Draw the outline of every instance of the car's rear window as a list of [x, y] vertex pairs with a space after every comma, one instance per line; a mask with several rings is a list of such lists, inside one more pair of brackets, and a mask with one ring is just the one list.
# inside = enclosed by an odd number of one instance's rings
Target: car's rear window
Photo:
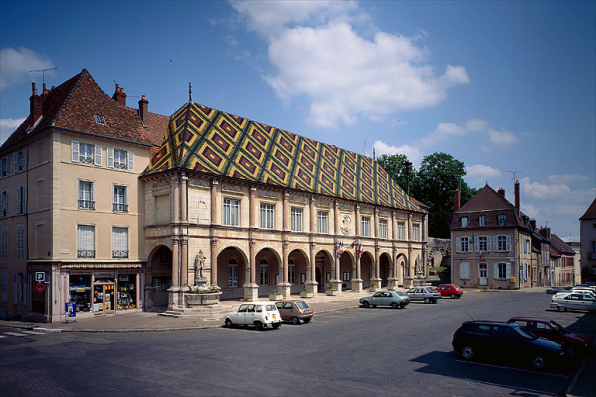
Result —
[[305, 309], [309, 308], [308, 304], [306, 302], [300, 301], [301, 302], [296, 302], [296, 306], [301, 309]]
[[471, 324], [468, 330], [468, 334], [481, 335], [488, 336], [490, 333], [490, 327], [491, 326], [487, 325]]
[[267, 305], [266, 306], [266, 310], [269, 311], [277, 311], [277, 307], [275, 305], [271, 304]]

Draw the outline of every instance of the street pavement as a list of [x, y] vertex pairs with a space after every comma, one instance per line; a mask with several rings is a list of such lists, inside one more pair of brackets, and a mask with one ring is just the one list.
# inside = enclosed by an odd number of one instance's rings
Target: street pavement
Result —
[[[76, 318], [76, 322], [71, 319], [52, 323], [38, 323], [0, 320], [0, 327], [6, 327], [32, 332], [40, 331], [49, 332], [93, 332], [97, 333], [106, 332], [152, 332], [218, 328], [223, 326], [223, 318], [215, 320], [211, 319], [205, 320], [192, 316], [177, 318], [162, 316], [152, 312], [118, 312], [118, 314], [110, 316], [82, 317]], [[327, 296], [321, 293], [312, 298], [304, 299], [313, 309], [316, 314], [342, 311], [359, 307], [359, 298], [371, 295], [369, 291], [358, 293], [347, 291], [337, 296]], [[583, 360], [566, 391], [566, 396], [596, 396], [596, 386], [592, 376], [596, 373], [596, 354], [594, 350]], [[224, 301], [220, 304], [229, 311], [235, 311], [242, 301]], [[486, 291], [464, 289], [464, 294], [491, 293], [500, 293], [494, 290]], [[546, 292], [546, 288], [538, 287], [517, 291], [521, 293], [542, 291]], [[302, 299], [297, 296], [292, 296], [291, 299]]]

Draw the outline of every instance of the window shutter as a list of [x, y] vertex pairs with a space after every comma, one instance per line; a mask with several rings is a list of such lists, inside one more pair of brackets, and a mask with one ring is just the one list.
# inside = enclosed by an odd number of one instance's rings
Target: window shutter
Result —
[[27, 151], [28, 150], [24, 149], [22, 151], [22, 157], [21, 161], [22, 165], [21, 169], [27, 169]]
[[27, 210], [27, 191], [26, 186], [22, 186], [22, 198], [21, 196], [22, 204], [22, 211], [24, 214]]
[[474, 237], [474, 252], [478, 252], [480, 251], [479, 244], [479, 237]]
[[18, 275], [17, 273], [13, 273], [13, 302], [14, 304], [18, 304]]
[[461, 238], [456, 238], [456, 252], [459, 253], [460, 251], [461, 242]]
[[97, 166], [102, 166], [102, 148], [103, 147], [95, 145], [95, 160], [94, 165]]
[[511, 249], [511, 236], [506, 236], [506, 251], [510, 251]]
[[3, 211], [3, 196], [1, 192], [0, 193], [0, 217], [4, 216]]
[[9, 195], [9, 191], [6, 191], [6, 202], [4, 204], [6, 211], [6, 215], [9, 215], [9, 206], [10, 202]]
[[462, 263], [460, 263], [460, 278], [463, 279], [469, 279], [469, 264], [464, 262]]
[[506, 266], [506, 278], [509, 279], [511, 278], [511, 263], [507, 263]]
[[490, 252], [491, 250], [491, 240], [490, 236], [487, 236], [487, 252]]
[[13, 155], [14, 169], [14, 173], [17, 173], [18, 171], [18, 152], [15, 152]]
[[494, 263], [493, 266], [494, 264], [494, 279], [498, 279], [499, 274], [498, 269], [499, 271], [498, 263]]
[[132, 151], [128, 151], [127, 155], [128, 159], [128, 170], [130, 171], [134, 171], [134, 154]]
[[498, 252], [499, 251], [498, 246], [498, 238], [497, 236], [493, 236], [493, 241], [494, 251]]
[[80, 156], [79, 147], [80, 149], [79, 142], [77, 141], [72, 141], [71, 144], [71, 161], [77, 163], [79, 162]]
[[107, 150], [107, 168], [113, 168], [114, 166], [114, 149], [110, 147], [108, 147]]
[[21, 196], [22, 190], [20, 186], [19, 186], [17, 190], [17, 213], [20, 213], [21, 211]]

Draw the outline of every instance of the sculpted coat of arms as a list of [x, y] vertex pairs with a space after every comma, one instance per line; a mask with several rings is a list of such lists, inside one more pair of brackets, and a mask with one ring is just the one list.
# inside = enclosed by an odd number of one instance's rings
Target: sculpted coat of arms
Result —
[[352, 231], [352, 221], [350, 216], [348, 215], [344, 215], [341, 220], [341, 230], [344, 235], [350, 235]]

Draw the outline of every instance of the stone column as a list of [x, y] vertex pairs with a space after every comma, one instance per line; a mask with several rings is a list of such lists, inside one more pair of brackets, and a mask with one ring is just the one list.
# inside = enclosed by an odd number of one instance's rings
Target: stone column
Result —
[[217, 191], [218, 181], [212, 179], [211, 184], [210, 196], [211, 202], [211, 214], [210, 221], [211, 225], [215, 225], [218, 224], [217, 217]]
[[341, 234], [339, 223], [340, 223], [339, 216], [340, 213], [338, 200], [334, 200], [334, 204], [333, 208], [334, 214], [334, 232], [336, 236], [335, 241], [336, 245], [336, 249], [334, 252], [334, 258], [332, 262], [332, 266], [331, 271], [332, 276], [329, 282], [330, 288], [335, 290], [341, 293], [342, 287], [342, 282], [340, 278], [340, 259], [338, 255], [337, 246], [340, 242], [340, 238]]
[[282, 280], [277, 285], [278, 291], [280, 291], [285, 297], [289, 297], [291, 294], [291, 285], [288, 280], [288, 271], [289, 249], [289, 241], [282, 241], [282, 266], [281, 270]]
[[256, 187], [252, 186], [249, 189], [249, 228], [252, 228], [251, 229], [256, 227], [255, 221], [256, 215], [256, 211], [257, 209], [255, 208], [256, 202], [255, 197]]
[[249, 243], [250, 251], [250, 260], [249, 267], [246, 272], [246, 278], [247, 282], [243, 285], [244, 291], [244, 301], [251, 301], [258, 300], [258, 289], [259, 287], [256, 283], [256, 254], [257, 256], [256, 247], [256, 240], [251, 239]]
[[181, 255], [180, 276], [180, 287], [184, 287], [188, 286], [188, 236], [184, 236], [180, 238]]
[[353, 272], [353, 277], [351, 281], [352, 287], [352, 292], [361, 292], [363, 288], [363, 281], [361, 277], [360, 255], [356, 252], [358, 248], [360, 241], [361, 229], [360, 206], [356, 204], [355, 211], [355, 234], [356, 238], [355, 261], [355, 268]]
[[373, 275], [370, 280], [371, 284], [370, 290], [373, 291], [377, 291], [381, 289], [381, 281], [382, 281], [380, 277], [380, 249], [379, 245], [375, 244], [375, 255], [373, 267]]
[[387, 285], [388, 290], [393, 290], [397, 289], [398, 285], [397, 268], [397, 262], [396, 258], [397, 254], [397, 248], [394, 246], [392, 250], [392, 258], [391, 258], [389, 274], [388, 281], [388, 287]]
[[316, 230], [317, 215], [315, 209], [315, 201], [316, 201], [314, 197], [311, 197], [310, 200], [309, 210], [310, 216], [310, 233], [316, 233], [317, 229]]
[[290, 219], [289, 193], [285, 192], [283, 192], [282, 197], [283, 195], [282, 208], [282, 213], [283, 217], [282, 222], [282, 231], [286, 232], [290, 231], [289, 221]]
[[374, 232], [374, 236], [372, 237], [379, 238], [379, 212], [378, 208], [375, 208], [374, 211], [374, 218], [373, 216], [374, 226], [373, 228]]
[[178, 292], [180, 291], [180, 272], [179, 245], [180, 241], [178, 236], [172, 236], [172, 286], [168, 290], [168, 309], [171, 310], [179, 308], [180, 304]]
[[217, 260], [218, 242], [218, 238], [211, 238], [211, 242], [210, 259], [211, 281], [211, 286], [218, 286], [218, 271]]
[[316, 243], [312, 242], [309, 244], [310, 250], [310, 259], [309, 264], [307, 268], [307, 279], [305, 285], [305, 290], [311, 290], [316, 295], [318, 291], [318, 284], [316, 281]]
[[174, 223], [178, 223], [180, 219], [180, 182], [178, 177], [177, 175], [172, 177], [173, 200], [173, 221]]
[[187, 212], [188, 204], [187, 194], [187, 190], [188, 176], [184, 175], [182, 176], [181, 177], [180, 202], [181, 214], [181, 221], [186, 223], [188, 220]]

